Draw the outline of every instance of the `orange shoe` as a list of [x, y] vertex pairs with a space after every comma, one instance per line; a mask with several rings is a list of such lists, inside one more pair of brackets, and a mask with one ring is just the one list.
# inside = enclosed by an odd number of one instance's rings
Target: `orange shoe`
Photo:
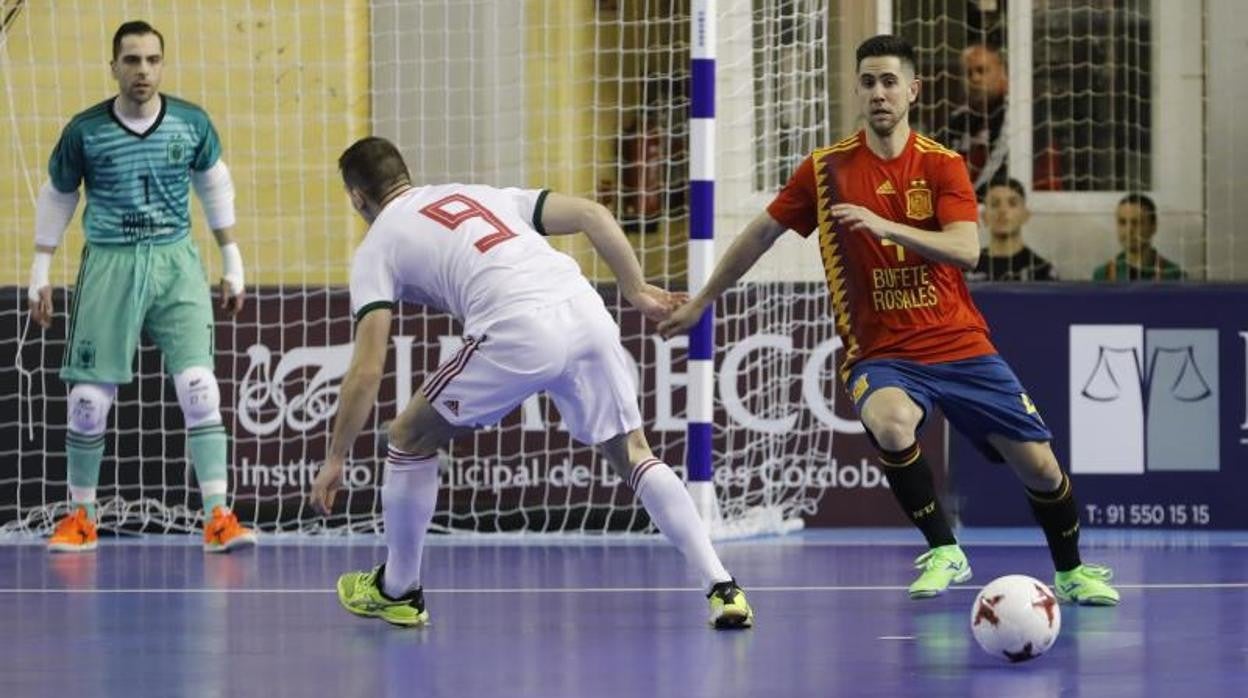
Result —
[[206, 552], [223, 553], [238, 548], [256, 544], [256, 535], [253, 531], [242, 526], [233, 512], [221, 506], [213, 507], [211, 520], [204, 526], [204, 542], [203, 547]]
[[48, 550], [54, 552], [86, 552], [96, 550], [98, 543], [98, 538], [95, 524], [88, 515], [85, 507], [79, 506], [70, 514], [62, 518], [58, 523], [48, 543]]

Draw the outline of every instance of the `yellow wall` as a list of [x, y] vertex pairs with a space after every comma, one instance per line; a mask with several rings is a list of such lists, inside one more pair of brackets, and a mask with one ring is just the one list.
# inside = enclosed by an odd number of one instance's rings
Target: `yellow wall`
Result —
[[[526, 101], [530, 103], [529, 113], [543, 116], [528, 120], [526, 133], [530, 186], [542, 186], [561, 193], [589, 196], [593, 190], [594, 126], [592, 61], [585, 60], [593, 51], [593, 8], [591, 3], [556, 0], [529, 0], [526, 9]], [[550, 237], [553, 245], [576, 258], [586, 273], [594, 274], [595, 260], [591, 250], [580, 236]]]
[[[647, 68], [655, 69], [654, 61], [641, 56], [648, 47], [663, 56], [670, 50], [664, 45], [647, 47], [646, 41], [655, 37], [640, 28], [647, 12], [656, 12], [646, 3], [620, 3], [612, 10], [597, 11], [595, 3], [560, 0], [528, 0], [526, 7], [526, 97], [529, 114], [541, 116], [529, 120], [527, 136], [530, 186], [543, 186], [564, 193], [593, 198], [596, 187], [614, 188], [619, 131], [641, 98], [638, 85]], [[659, 282], [684, 275], [687, 221], [666, 221], [653, 233], [628, 235], [648, 278]], [[576, 258], [587, 275], [596, 280], [612, 280], [612, 275], [582, 235], [551, 238], [552, 244]], [[632, 31], [620, 31], [626, 23]]]
[[[72, 115], [116, 92], [108, 68], [111, 34], [122, 21], [143, 17], [165, 34], [167, 64], [162, 90], [205, 106], [216, 123], [236, 185], [239, 223], [234, 233], [243, 251], [250, 284], [344, 284], [351, 253], [363, 230], [342, 193], [336, 170], [337, 155], [353, 140], [368, 133], [370, 120], [370, 34], [368, 0], [275, 0], [266, 4], [227, 0], [218, 2], [59, 0], [54, 3], [28, 3], [10, 27], [0, 59], [0, 204], [7, 213], [0, 219], [0, 284], [25, 284], [33, 247], [34, 194], [46, 177], [46, 160], [62, 128]], [[644, 39], [634, 31], [621, 36], [621, 21], [636, 21], [639, 8], [625, 2], [617, 16], [597, 16], [595, 3], [560, 0], [525, 0], [526, 87], [529, 184], [592, 197], [598, 182], [614, 173], [616, 141], [622, 118], [638, 98], [634, 80], [644, 69], [635, 56]], [[630, 235], [650, 279], [683, 275], [684, 220], [643, 236]], [[53, 282], [61, 286], [73, 280], [83, 236], [76, 218], [53, 265]], [[575, 257], [593, 278], [611, 278], [582, 235], [552, 240]], [[219, 272], [219, 259], [195, 202], [194, 230], [213, 278]]]
[[[120, 23], [138, 17], [150, 22], [165, 35], [167, 64], [162, 90], [200, 104], [209, 111], [223, 139], [224, 157], [235, 178], [238, 220], [235, 231], [248, 271], [249, 285], [285, 283], [317, 285], [345, 283], [351, 252], [362, 230], [343, 195], [336, 171], [336, 157], [351, 142], [369, 131], [368, 0], [191, 3], [174, 1], [114, 2], [58, 0], [54, 3], [29, 3], [11, 26], [0, 64], [0, 121], [8, 137], [0, 148], [0, 204], [7, 210], [0, 222], [0, 249], [10, 261], [0, 265], [1, 284], [25, 284], [33, 246], [34, 193], [46, 177], [46, 160], [62, 127], [73, 114], [115, 93], [116, 85], [108, 71], [112, 34]], [[75, 219], [54, 265], [53, 283], [64, 284], [72, 280], [83, 235]], [[213, 277], [219, 271], [219, 260], [196, 203], [195, 232]]]

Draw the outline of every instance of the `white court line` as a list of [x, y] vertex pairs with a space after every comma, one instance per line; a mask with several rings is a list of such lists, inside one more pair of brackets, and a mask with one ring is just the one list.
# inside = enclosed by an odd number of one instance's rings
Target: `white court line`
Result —
[[[138, 588], [100, 589], [79, 588], [63, 589], [20, 588], [16, 589], [0, 589], [0, 594], [255, 594], [259, 595], [274, 594], [325, 594], [336, 593], [335, 589], [261, 589], [229, 588], [214, 589], [208, 588], [160, 588], [142, 589]], [[699, 592], [704, 590], [692, 587], [616, 587], [612, 588], [533, 588], [425, 589], [425, 594], [581, 594]], [[781, 592], [832, 591], [897, 591], [909, 588], [904, 586], [818, 586], [814, 587], [750, 587], [748, 591]]]
[[[85, 588], [55, 589], [36, 588], [0, 588], [0, 594], [245, 594], [268, 595], [299, 595], [336, 593], [334, 589], [250, 588], [146, 588], [93, 589]], [[702, 590], [691, 587], [615, 587], [611, 588], [530, 588], [428, 589], [425, 594], [589, 594], [693, 592]], [[746, 586], [748, 592], [784, 593], [789, 592], [851, 592], [896, 591], [907, 590], [908, 586], [873, 585], [841, 586]], [[1145, 590], [1248, 589], [1248, 582], [1230, 582], [1226, 583], [1167, 583], [1145, 584], [1114, 584], [1117, 589]], [[955, 591], [978, 591], [978, 586], [956, 585], [949, 588]]]
[[[1125, 529], [1109, 531], [1104, 529], [1081, 529], [1081, 535], [1088, 536], [1080, 542], [1084, 547], [1105, 550], [1166, 547], [1175, 537], [1181, 541], [1177, 549], [1231, 547], [1248, 547], [1248, 541], [1243, 540], [1231, 541], [1210, 540], [1205, 536], [1214, 532], [1193, 530], [1173, 530], [1174, 536], [1166, 537], [1162, 530], [1138, 529]], [[787, 541], [782, 539], [773, 541], [723, 541], [726, 546], [746, 547], [751, 546], [793, 547], [882, 548], [904, 548], [919, 549], [911, 540], [851, 541], [796, 539]], [[979, 540], [972, 537], [959, 540], [959, 545], [965, 548], [1044, 548], [1048, 545], [1042, 538], [1038, 540], [1030, 537], [1025, 540]], [[1239, 536], [1243, 532], [1233, 532]]]
[[915, 640], [917, 638], [914, 636], [881, 636], [876, 639], [880, 640], [905, 641]]

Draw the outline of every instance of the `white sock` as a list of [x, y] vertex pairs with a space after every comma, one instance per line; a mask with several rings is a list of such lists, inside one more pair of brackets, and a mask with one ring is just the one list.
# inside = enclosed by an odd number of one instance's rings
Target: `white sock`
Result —
[[636, 464], [630, 477], [630, 485], [640, 499], [651, 518], [668, 539], [676, 546], [701, 577], [704, 588], [731, 579], [713, 548], [705, 522], [701, 518], [684, 484], [669, 466], [655, 457]]
[[382, 489], [383, 516], [388, 553], [384, 575], [383, 591], [391, 598], [398, 598], [420, 586], [420, 570], [425, 536], [433, 517], [439, 485], [437, 456], [421, 458], [390, 447], [386, 463], [385, 480]]

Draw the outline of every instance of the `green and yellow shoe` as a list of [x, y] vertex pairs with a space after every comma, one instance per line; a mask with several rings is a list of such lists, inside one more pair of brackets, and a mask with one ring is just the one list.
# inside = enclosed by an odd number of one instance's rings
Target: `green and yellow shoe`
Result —
[[1119, 592], [1108, 584], [1113, 575], [1111, 568], [1098, 565], [1083, 564], [1075, 569], [1055, 574], [1054, 589], [1059, 600], [1064, 603], [1073, 603], [1092, 606], [1116, 606], [1119, 602]]
[[379, 618], [394, 625], [406, 627], [421, 627], [429, 622], [429, 614], [425, 608], [422, 589], [418, 588], [398, 599], [392, 599], [386, 596], [382, 590], [384, 564], [369, 571], [359, 571], [342, 574], [337, 581], [337, 592], [340, 603], [348, 611], [358, 616]]
[[716, 629], [735, 629], [752, 627], [754, 615], [753, 611], [747, 600], [744, 592], [733, 579], [719, 583], [713, 585], [707, 595], [711, 610], [709, 620], [710, 625]]
[[916, 569], [922, 570], [921, 574], [909, 588], [909, 596], [913, 599], [930, 598], [944, 593], [952, 582], [962, 583], [972, 578], [972, 570], [965, 555], [957, 544], [933, 548], [916, 558], [914, 564]]

